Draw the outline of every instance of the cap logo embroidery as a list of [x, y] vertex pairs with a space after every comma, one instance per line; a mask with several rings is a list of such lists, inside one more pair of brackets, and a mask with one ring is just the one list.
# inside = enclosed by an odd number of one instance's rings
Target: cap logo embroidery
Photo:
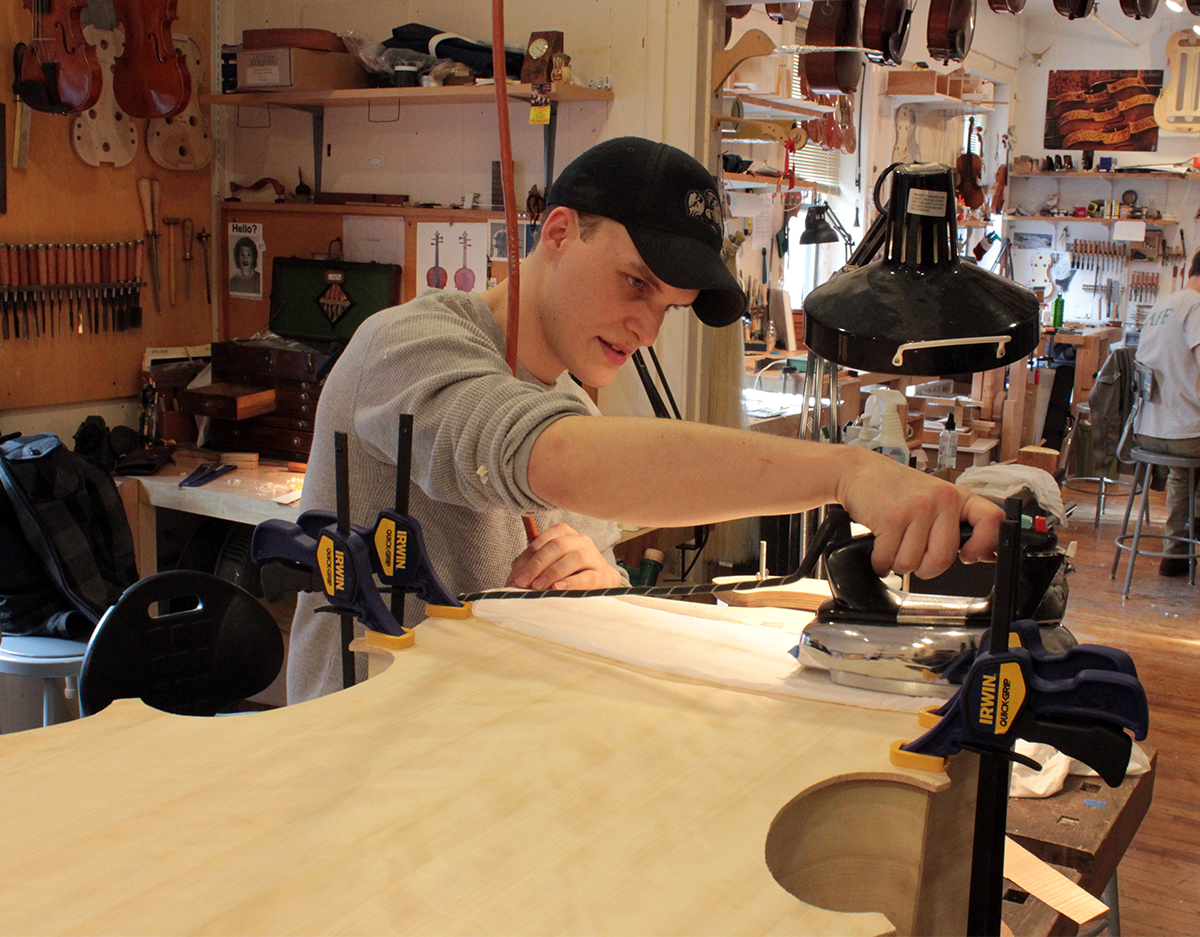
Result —
[[689, 216], [705, 222], [718, 236], [722, 234], [721, 221], [721, 208], [717, 193], [709, 188], [705, 190], [692, 190], [687, 195], [687, 211]]

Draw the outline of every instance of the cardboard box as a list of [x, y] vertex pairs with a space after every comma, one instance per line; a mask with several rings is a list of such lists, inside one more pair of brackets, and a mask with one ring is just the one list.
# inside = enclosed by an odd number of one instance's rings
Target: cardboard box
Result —
[[238, 91], [299, 90], [324, 90], [366, 88], [370, 85], [369, 77], [357, 56], [346, 53], [291, 48], [238, 51], [236, 59]]

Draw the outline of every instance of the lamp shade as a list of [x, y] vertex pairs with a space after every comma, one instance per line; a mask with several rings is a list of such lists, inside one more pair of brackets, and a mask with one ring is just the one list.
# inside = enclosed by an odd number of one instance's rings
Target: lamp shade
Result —
[[942, 164], [920, 163], [895, 167], [887, 217], [882, 259], [842, 273], [808, 293], [804, 302], [807, 347], [842, 367], [907, 375], [935, 375], [990, 370], [1021, 359], [1036, 347], [1040, 332], [1038, 299], [1031, 291], [958, 258], [954, 170]]
[[832, 243], [839, 241], [839, 236], [826, 219], [827, 206], [819, 205], [808, 209], [805, 218], [805, 227], [799, 238], [801, 244]]

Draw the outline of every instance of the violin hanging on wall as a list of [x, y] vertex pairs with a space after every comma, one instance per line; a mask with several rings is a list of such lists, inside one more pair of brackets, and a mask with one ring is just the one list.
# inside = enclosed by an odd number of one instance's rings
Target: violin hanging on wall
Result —
[[[815, 0], [812, 6], [805, 35], [805, 44], [809, 46], [838, 47], [859, 47], [860, 24], [857, 0]], [[804, 70], [810, 89], [817, 94], [849, 94], [857, 91], [859, 79], [863, 69], [864, 53], [853, 48], [848, 50], [810, 53], [803, 57]]]
[[1120, 6], [1123, 13], [1128, 17], [1138, 20], [1152, 17], [1157, 7], [1158, 0], [1120, 0]]
[[33, 27], [30, 43], [18, 43], [14, 49], [14, 91], [30, 108], [47, 113], [65, 114], [82, 111], [92, 107], [99, 98], [102, 86], [102, 70], [94, 48], [83, 37], [80, 15], [88, 0], [23, 0], [23, 7], [31, 11]]
[[866, 0], [863, 11], [862, 44], [867, 50], [866, 55], [871, 63], [889, 66], [902, 65], [915, 0]]
[[1094, 8], [1095, 0], [1054, 0], [1055, 10], [1061, 15], [1073, 20], [1090, 16]]
[[[974, 117], [971, 117], [968, 129], [966, 151], [958, 157], [956, 168], [958, 194], [969, 209], [978, 209], [985, 203], [985, 194], [980, 182], [980, 177], [983, 167], [981, 155], [982, 151], [982, 127], [976, 128]], [[978, 144], [979, 153], [973, 152]]]
[[943, 63], [963, 61], [969, 51], [973, 37], [976, 7], [976, 0], [931, 0], [927, 25], [927, 45], [930, 56]]
[[113, 91], [118, 104], [127, 116], [138, 118], [164, 118], [176, 116], [184, 110], [191, 96], [192, 85], [185, 54], [176, 47], [170, 25], [176, 20], [177, 0], [113, 0], [117, 15], [125, 30], [125, 45], [121, 56], [116, 59], [113, 70]]

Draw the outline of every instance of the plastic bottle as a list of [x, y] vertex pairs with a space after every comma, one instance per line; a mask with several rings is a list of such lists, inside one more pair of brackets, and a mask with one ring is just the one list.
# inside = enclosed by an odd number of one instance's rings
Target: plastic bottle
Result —
[[633, 567], [622, 561], [618, 561], [618, 565], [625, 569], [629, 576], [631, 586], [653, 586], [657, 584], [657, 579], [663, 568], [663, 562], [664, 556], [662, 551], [652, 548], [647, 548], [644, 552], [642, 561], [639, 567]]
[[958, 436], [955, 426], [954, 413], [948, 413], [944, 427], [939, 436], [937, 469], [955, 469], [957, 461], [957, 452]]
[[1056, 329], [1061, 328], [1063, 324], [1064, 306], [1065, 304], [1062, 296], [1058, 295], [1054, 300], [1052, 310], [1052, 326]]
[[888, 388], [878, 388], [871, 391], [884, 405], [881, 417], [878, 447], [881, 453], [905, 466], [909, 465], [909, 453], [905, 433], [900, 418], [900, 407], [906, 405], [906, 397], [898, 391]]

